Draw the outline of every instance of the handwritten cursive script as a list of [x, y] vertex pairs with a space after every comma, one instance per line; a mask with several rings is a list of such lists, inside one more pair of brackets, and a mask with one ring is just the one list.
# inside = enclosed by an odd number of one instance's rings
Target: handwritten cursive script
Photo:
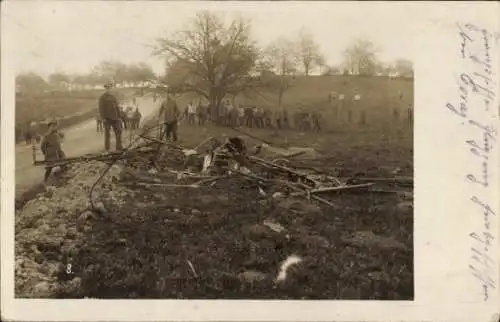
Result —
[[490, 292], [498, 287], [495, 272], [497, 265], [492, 257], [492, 244], [495, 240], [496, 227], [492, 226], [492, 218], [496, 217], [497, 211], [493, 208], [497, 205], [488, 198], [497, 197], [491, 190], [492, 170], [496, 165], [490, 161], [496, 152], [498, 134], [497, 125], [496, 110], [493, 106], [496, 99], [498, 85], [494, 80], [499, 78], [494, 72], [492, 57], [492, 51], [496, 48], [498, 36], [485, 28], [469, 23], [459, 24], [457, 26], [460, 53], [464, 68], [457, 76], [458, 99], [454, 102], [447, 102], [445, 106], [458, 120], [463, 127], [467, 127], [466, 133], [472, 133], [472, 137], [468, 137], [464, 140], [466, 148], [476, 162], [472, 163], [469, 170], [464, 175], [468, 191], [472, 191], [470, 200], [477, 212], [471, 215], [483, 217], [479, 229], [468, 234], [471, 241], [469, 268], [473, 277], [479, 281], [481, 288], [480, 292], [484, 300], [488, 302]]

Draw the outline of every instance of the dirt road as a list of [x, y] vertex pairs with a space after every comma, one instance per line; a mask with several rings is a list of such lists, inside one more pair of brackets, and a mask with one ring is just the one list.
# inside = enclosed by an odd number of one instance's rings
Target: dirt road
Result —
[[[96, 124], [94, 120], [90, 120], [85, 122], [81, 123], [63, 131], [65, 136], [63, 147], [67, 157], [74, 157], [103, 150], [104, 145], [103, 133], [96, 133]], [[28, 189], [41, 182], [43, 177], [44, 167], [33, 165], [32, 149], [31, 145], [16, 145], [16, 197], [19, 196]], [[157, 110], [158, 104], [153, 102], [153, 99], [149, 96], [137, 98], [137, 102], [144, 119], [151, 116]], [[130, 136], [130, 131], [125, 131], [123, 135], [125, 144], [127, 144]], [[40, 160], [43, 156], [39, 150], [36, 157]], [[114, 146], [113, 137], [112, 139], [112, 147]]]

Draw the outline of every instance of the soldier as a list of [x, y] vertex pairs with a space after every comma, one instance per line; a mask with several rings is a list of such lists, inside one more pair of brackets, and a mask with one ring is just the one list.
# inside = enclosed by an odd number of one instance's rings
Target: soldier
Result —
[[230, 126], [232, 127], [236, 127], [238, 124], [239, 115], [239, 111], [238, 108], [232, 105], [229, 115], [230, 117]]
[[245, 125], [245, 111], [244, 107], [240, 104], [238, 108], [238, 126], [240, 126], [240, 127]]
[[191, 101], [187, 106], [187, 116], [188, 124], [193, 125], [195, 125], [196, 111], [196, 105], [194, 101]]
[[136, 110], [135, 110], [132, 118], [133, 120], [133, 129], [138, 129], [139, 127], [142, 116], [142, 115], [137, 107]]
[[223, 103], [222, 102], [219, 106], [219, 121], [222, 125], [226, 125], [227, 121], [227, 106]]
[[[44, 136], [41, 143], [41, 150], [44, 155], [46, 161], [55, 161], [66, 158], [62, 149], [61, 144], [61, 138], [60, 134], [58, 130], [57, 122], [51, 120], [48, 124], [48, 131]], [[44, 182], [46, 182], [50, 176], [54, 167], [55, 166], [47, 165], [44, 177]], [[65, 170], [65, 167], [61, 167], [62, 170]]]
[[274, 110], [274, 116], [276, 127], [277, 129], [281, 129], [282, 127], [282, 122], [281, 124], [282, 117], [281, 119], [281, 114], [280, 110], [276, 110], [275, 112]]
[[320, 124], [321, 117], [320, 113], [316, 112], [312, 112], [310, 115], [311, 117], [313, 128], [316, 132], [321, 132], [321, 122]]
[[198, 103], [197, 110], [198, 124], [199, 126], [203, 126], [206, 120], [206, 117], [208, 106], [202, 104], [201, 101]]
[[136, 106], [137, 106], [136, 96], [134, 94], [132, 99], [133, 101], [133, 105]]
[[254, 122], [256, 128], [262, 128], [263, 123], [262, 120], [263, 117], [261, 108], [258, 108], [254, 106], [253, 108]]
[[167, 98], [162, 101], [160, 108], [160, 115], [163, 114], [164, 125], [166, 138], [168, 140], [171, 136], [174, 142], [178, 141], [177, 131], [178, 121], [180, 114], [178, 106], [176, 100], [172, 97], [171, 93], [167, 93]]
[[104, 127], [104, 142], [106, 151], [109, 151], [110, 147], [110, 131], [112, 127], [115, 135], [115, 140], [116, 150], [122, 150], [122, 143], [121, 139], [122, 131], [122, 121], [119, 108], [117, 99], [110, 91], [113, 83], [108, 83], [104, 86], [106, 90], [105, 93], [100, 96], [99, 101], [99, 111]]
[[248, 128], [252, 128], [254, 123], [254, 111], [253, 107], [249, 106], [248, 106], [244, 108], [245, 117], [245, 121], [246, 125]]
[[272, 128], [271, 113], [272, 112], [268, 110], [270, 109], [265, 108], [263, 112], [264, 126], [267, 128]]
[[231, 100], [226, 100], [224, 105], [225, 107], [225, 124], [229, 126], [232, 126], [232, 117], [233, 106], [230, 101]]
[[289, 129], [290, 128], [288, 118], [288, 113], [286, 109], [283, 109], [282, 114], [282, 120], [283, 126], [285, 129]]

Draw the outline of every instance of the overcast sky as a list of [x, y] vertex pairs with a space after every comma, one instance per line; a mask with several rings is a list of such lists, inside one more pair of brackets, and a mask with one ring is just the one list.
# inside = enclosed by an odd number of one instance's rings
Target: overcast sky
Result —
[[[380, 50], [379, 57], [383, 60], [402, 58], [412, 59], [411, 27], [420, 14], [405, 3], [383, 3], [283, 2], [187, 2], [111, 1], [51, 2], [11, 1], [3, 13], [14, 54], [15, 65], [18, 72], [33, 71], [46, 76], [54, 71], [73, 72], [88, 72], [91, 67], [104, 59], [115, 59], [127, 63], [144, 61], [151, 64], [156, 73], [163, 73], [164, 63], [152, 55], [149, 45], [158, 37], [183, 27], [195, 14], [197, 10], [206, 9], [223, 12], [229, 15], [239, 14], [252, 20], [252, 32], [255, 40], [264, 45], [281, 36], [293, 37], [301, 27], [309, 28], [330, 64], [340, 63], [342, 50], [357, 37], [372, 40]], [[423, 15], [425, 10], [420, 6]]]

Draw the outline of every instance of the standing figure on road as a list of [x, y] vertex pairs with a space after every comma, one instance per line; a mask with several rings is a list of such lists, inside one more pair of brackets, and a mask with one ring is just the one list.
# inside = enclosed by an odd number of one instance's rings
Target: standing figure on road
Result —
[[137, 107], [135, 111], [134, 111], [132, 119], [133, 119], [133, 129], [138, 129], [139, 127], [142, 116], [142, 115]]
[[121, 115], [117, 99], [110, 91], [113, 83], [109, 83], [104, 86], [106, 90], [104, 94], [103, 93], [99, 99], [99, 111], [104, 127], [104, 132], [105, 148], [108, 152], [110, 148], [110, 131], [112, 127], [115, 137], [116, 150], [123, 150], [121, 137], [122, 133], [122, 122]]
[[167, 141], [171, 136], [174, 142], [178, 141], [177, 130], [178, 121], [180, 114], [179, 109], [176, 101], [169, 92], [167, 96], [166, 100], [163, 100], [160, 107], [160, 118], [163, 113], [163, 117], [166, 137]]
[[[51, 120], [48, 124], [48, 131], [44, 136], [41, 143], [41, 150], [44, 155], [46, 161], [55, 161], [66, 158], [62, 149], [61, 142], [61, 136], [58, 130], [57, 122]], [[44, 182], [46, 182], [50, 176], [54, 167], [49, 164], [46, 167], [44, 178]], [[65, 170], [65, 167], [61, 167], [62, 170]]]

